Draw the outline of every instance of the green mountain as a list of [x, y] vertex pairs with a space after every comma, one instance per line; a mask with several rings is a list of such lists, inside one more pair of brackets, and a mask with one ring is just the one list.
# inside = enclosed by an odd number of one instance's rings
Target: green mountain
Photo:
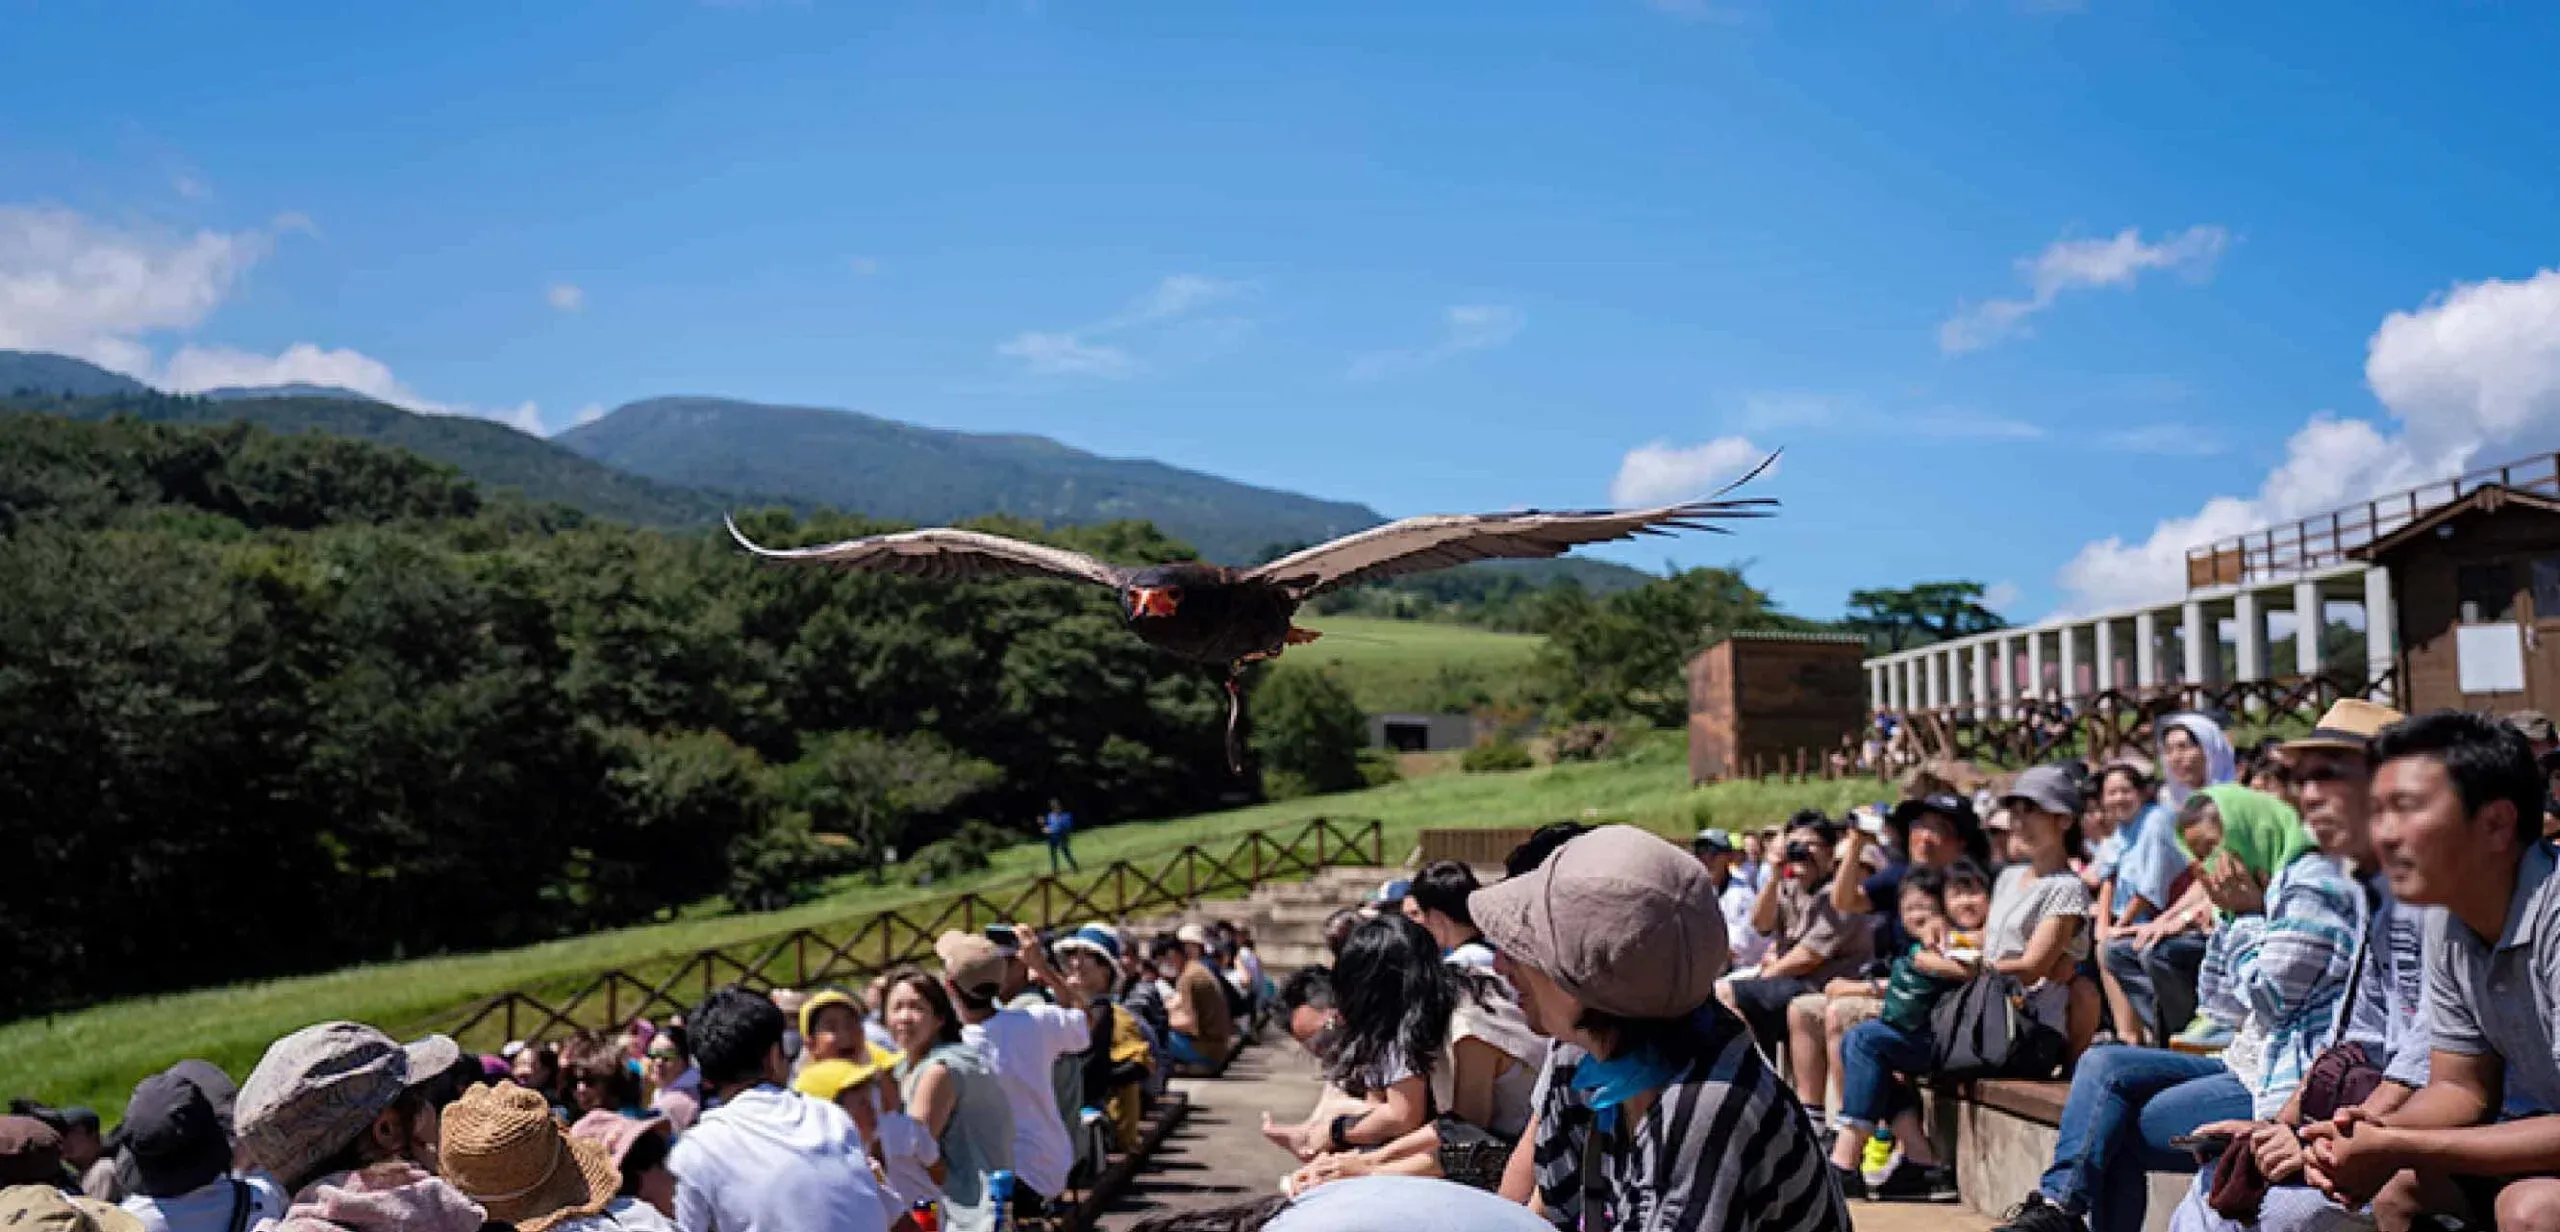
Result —
[[81, 420], [102, 420], [120, 416], [166, 423], [248, 422], [282, 433], [322, 433], [392, 445], [453, 466], [488, 489], [510, 490], [528, 498], [567, 505], [595, 517], [653, 526], [693, 525], [713, 521], [727, 506], [756, 500], [684, 488], [628, 474], [499, 423], [471, 417], [418, 414], [382, 403], [352, 398], [262, 397], [221, 402], [142, 391], [98, 397], [0, 393], [0, 411], [43, 412]]
[[0, 395], [19, 393], [62, 394], [84, 397], [147, 393], [150, 387], [134, 379], [71, 357], [45, 353], [0, 350]]
[[689, 397], [637, 401], [554, 439], [596, 461], [671, 483], [772, 493], [865, 514], [928, 525], [1001, 511], [1054, 526], [1144, 518], [1214, 560], [1250, 561], [1272, 544], [1325, 540], [1380, 523], [1381, 516], [1365, 506], [1270, 490], [1151, 461], [1103, 458], [1036, 435], [984, 435], [924, 428], [848, 411]]

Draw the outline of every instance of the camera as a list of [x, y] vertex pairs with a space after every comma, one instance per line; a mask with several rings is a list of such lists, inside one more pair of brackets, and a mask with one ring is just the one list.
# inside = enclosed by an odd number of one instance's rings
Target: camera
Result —
[[1814, 844], [1803, 841], [1794, 841], [1787, 844], [1784, 854], [1786, 861], [1793, 863], [1810, 863], [1814, 860], [1817, 850]]

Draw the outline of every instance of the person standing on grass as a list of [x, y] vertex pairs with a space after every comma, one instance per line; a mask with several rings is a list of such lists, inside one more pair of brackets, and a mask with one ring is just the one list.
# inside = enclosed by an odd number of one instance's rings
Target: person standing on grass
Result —
[[1057, 874], [1062, 859], [1069, 869], [1080, 873], [1081, 869], [1072, 851], [1071, 838], [1075, 824], [1074, 816], [1053, 798], [1040, 821], [1041, 832], [1046, 842], [1052, 874]]

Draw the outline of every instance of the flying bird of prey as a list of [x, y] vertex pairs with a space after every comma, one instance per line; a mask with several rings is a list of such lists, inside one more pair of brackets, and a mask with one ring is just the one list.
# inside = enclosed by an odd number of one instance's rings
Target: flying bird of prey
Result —
[[1248, 663], [1278, 657], [1287, 646], [1314, 641], [1320, 635], [1292, 623], [1299, 606], [1319, 594], [1353, 585], [1491, 559], [1553, 558], [1577, 546], [1687, 530], [1726, 533], [1721, 521], [1764, 516], [1777, 502], [1767, 498], [1724, 499], [1775, 462], [1774, 454], [1747, 475], [1702, 500], [1640, 510], [1441, 515], [1409, 518], [1342, 537], [1247, 569], [1190, 561], [1144, 566], [1115, 565], [1078, 552], [962, 529], [932, 528], [867, 537], [823, 546], [779, 550], [758, 545], [728, 519], [729, 532], [745, 549], [764, 559], [954, 582], [1029, 575], [1083, 581], [1115, 590], [1127, 627], [1147, 643], [1183, 659], [1227, 667], [1231, 705], [1227, 732], [1230, 763], [1241, 767], [1235, 743], [1238, 677]]

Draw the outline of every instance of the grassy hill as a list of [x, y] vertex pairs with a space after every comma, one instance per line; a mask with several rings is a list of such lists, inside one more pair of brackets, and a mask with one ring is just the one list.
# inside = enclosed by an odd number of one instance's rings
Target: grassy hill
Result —
[[[788, 912], [722, 916], [707, 908], [692, 918], [512, 950], [358, 967], [325, 974], [115, 1002], [76, 1013], [0, 1025], [0, 1093], [118, 1110], [139, 1078], [184, 1057], [208, 1058], [242, 1079], [271, 1040], [309, 1023], [343, 1016], [407, 1034], [451, 1022], [458, 1007], [506, 988], [564, 983], [599, 969], [841, 920], [990, 883], [1021, 880], [1046, 870], [1042, 845], [1032, 841], [999, 854], [991, 871], [931, 890], [853, 886]], [[1677, 835], [1709, 823], [1734, 828], [1780, 820], [1797, 808], [1816, 805], [1835, 811], [1881, 793], [1873, 781], [1794, 784], [1730, 783], [1690, 789], [1678, 735], [1667, 733], [1626, 761], [1563, 765], [1504, 775], [1445, 775], [1359, 792], [1291, 801], [1181, 819], [1109, 826], [1078, 835], [1077, 852], [1088, 867], [1196, 843], [1223, 844], [1249, 830], [1290, 828], [1316, 816], [1382, 820], [1389, 860], [1400, 861], [1423, 827], [1531, 825], [1587, 812]]]
[[1344, 615], [1308, 615], [1298, 622], [1325, 635], [1319, 642], [1289, 650], [1281, 662], [1290, 667], [1336, 668], [1365, 711], [1376, 712], [1433, 712], [1468, 709], [1468, 698], [1479, 691], [1489, 700], [1503, 701], [1514, 695], [1520, 674], [1545, 639], [1532, 635], [1501, 633], [1464, 625], [1394, 620]]
[[70, 357], [47, 353], [0, 350], [0, 395], [27, 393], [85, 397], [149, 393], [149, 387], [134, 379]]

